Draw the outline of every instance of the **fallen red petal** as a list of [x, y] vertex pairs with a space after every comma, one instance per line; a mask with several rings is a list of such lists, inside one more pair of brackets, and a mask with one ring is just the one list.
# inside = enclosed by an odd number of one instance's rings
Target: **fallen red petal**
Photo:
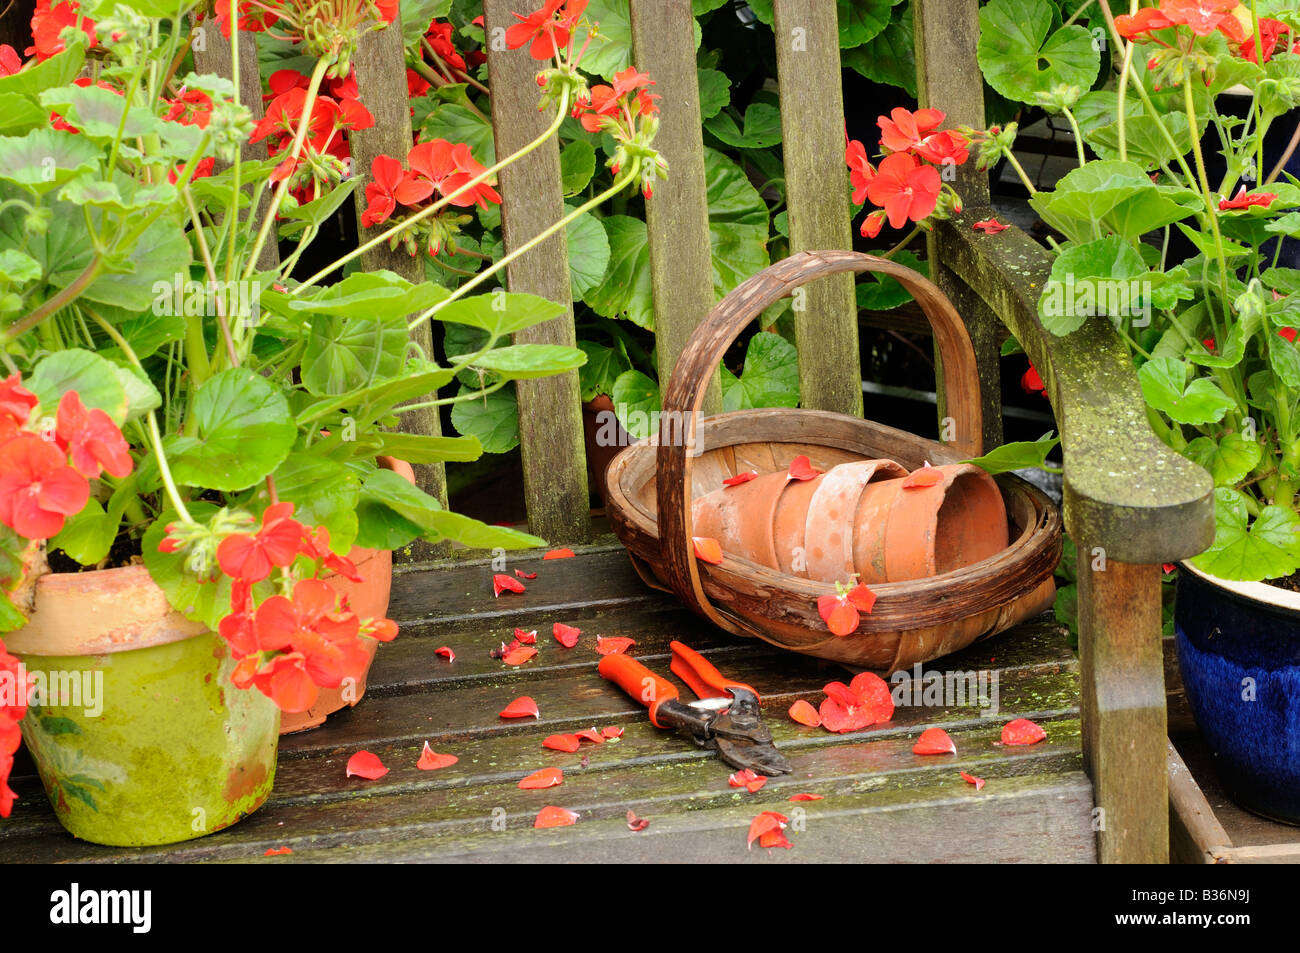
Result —
[[435, 648], [435, 655], [445, 658], [449, 662], [454, 662], [456, 656], [453, 650], [446, 646]]
[[389, 771], [375, 754], [368, 751], [362, 750], [354, 754], [350, 757], [346, 767], [346, 777], [357, 776], [373, 780], [385, 776]]
[[536, 701], [528, 696], [521, 696], [508, 704], [499, 714], [502, 718], [514, 718], [529, 717], [540, 718], [540, 713]]
[[847, 592], [846, 598], [853, 606], [861, 611], [870, 614], [877, 600], [876, 594], [864, 584], [859, 584]]
[[824, 799], [824, 796], [810, 793], [800, 793], [791, 796], [788, 800], [793, 802], [814, 801]]
[[605, 655], [620, 654], [636, 644], [635, 640], [627, 637], [608, 637], [598, 636], [596, 650], [600, 654]]
[[836, 595], [825, 595], [818, 598], [817, 605], [819, 614], [830, 630], [835, 635], [841, 637], [851, 634], [856, 630], [860, 622], [860, 616], [857, 608]]
[[575, 736], [580, 740], [590, 741], [594, 744], [603, 744], [606, 739], [593, 727], [576, 733]]
[[580, 746], [580, 740], [575, 734], [557, 734], [546, 737], [543, 742], [543, 746], [550, 749], [568, 752], [577, 752]]
[[787, 816], [771, 811], [765, 811], [756, 816], [752, 821], [748, 831], [747, 844], [752, 847], [753, 842], [769, 832], [781, 830], [788, 821]]
[[421, 770], [435, 770], [450, 766], [458, 762], [458, 757], [450, 754], [439, 754], [434, 752], [426, 740], [421, 756], [417, 763], [417, 768]]
[[639, 817], [630, 808], [626, 813], [626, 817], [628, 828], [634, 832], [638, 832], [647, 828], [651, 822], [647, 819]]
[[972, 226], [973, 230], [980, 230], [990, 234], [996, 234], [1007, 229], [1011, 226], [997, 221], [996, 217], [990, 217], [990, 218], [975, 222]]
[[264, 852], [264, 856], [272, 856], [288, 854], [292, 854], [293, 852], [291, 848], [287, 846], [283, 846], [278, 848], [270, 848]]
[[600, 730], [604, 738], [608, 740], [622, 737], [624, 733], [624, 729], [622, 727], [612, 726], [608, 726]]
[[730, 786], [735, 787], [742, 787], [757, 779], [759, 775], [751, 769], [746, 768], [735, 772], [729, 776], [728, 781]]
[[734, 486], [742, 484], [756, 478], [758, 474], [756, 470], [753, 470], [741, 473], [723, 480], [724, 486]]
[[932, 727], [923, 731], [913, 748], [913, 753], [917, 755], [931, 755], [956, 754], [956, 745], [944, 729], [937, 727]]
[[532, 645], [536, 643], [537, 634], [537, 630], [525, 631], [519, 628], [514, 628], [514, 637], [515, 641], [523, 645]]
[[1001, 735], [1001, 742], [1006, 745], [1030, 745], [1038, 743], [1046, 738], [1046, 731], [1035, 723], [1027, 719], [1021, 718], [1012, 721], [1003, 727]]
[[548, 805], [541, 810], [536, 817], [533, 828], [547, 828], [574, 825], [580, 816], [575, 812], [560, 807]]
[[561, 645], [567, 648], [573, 648], [578, 643], [581, 633], [580, 629], [561, 623], [554, 623], [553, 628], [553, 636]]
[[571, 558], [576, 555], [570, 548], [560, 548], [548, 551], [542, 558], [545, 560]]
[[763, 833], [759, 839], [759, 846], [765, 848], [783, 848], [788, 849], [794, 846], [780, 829]]
[[692, 537], [693, 549], [696, 557], [705, 562], [712, 564], [720, 564], [723, 558], [720, 544], [716, 539], [709, 537]]
[[502, 657], [502, 661], [506, 664], [513, 666], [521, 665], [537, 655], [537, 649], [532, 646], [521, 646], [509, 652]]
[[801, 699], [792, 704], [788, 711], [789, 717], [796, 722], [809, 727], [820, 727], [821, 719], [815, 708], [807, 701]]
[[978, 792], [985, 784], [985, 779], [973, 776], [962, 770], [960, 774], [963, 780], [975, 786], [975, 788]]
[[807, 455], [798, 455], [792, 461], [788, 470], [788, 478], [802, 481], [811, 480], [824, 471], [813, 468]]
[[768, 779], [767, 777], [759, 777], [743, 785], [751, 793], [755, 793], [767, 783]]
[[501, 574], [493, 574], [494, 595], [498, 597], [504, 591], [508, 591], [518, 593], [524, 592], [526, 588], [522, 583], [512, 577]]
[[563, 783], [563, 773], [560, 768], [542, 768], [518, 781], [518, 788], [527, 790], [538, 789], [544, 789], [558, 786]]
[[517, 577], [529, 580], [536, 579], [538, 575], [536, 572], [526, 572], [517, 568], [514, 572]]
[[937, 468], [927, 465], [916, 470], [903, 479], [902, 488], [907, 489], [923, 488], [933, 486], [942, 482], [944, 478], [943, 472]]

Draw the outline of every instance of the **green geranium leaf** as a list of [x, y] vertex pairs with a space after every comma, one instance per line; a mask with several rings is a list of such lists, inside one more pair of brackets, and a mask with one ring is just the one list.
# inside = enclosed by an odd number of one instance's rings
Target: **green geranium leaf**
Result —
[[893, 19], [887, 27], [865, 44], [841, 51], [841, 60], [844, 67], [852, 69], [872, 81], [899, 87], [912, 96], [916, 96], [916, 67], [914, 53], [915, 46], [912, 5], [905, 3], [896, 7]]
[[544, 377], [576, 369], [586, 361], [585, 354], [577, 348], [558, 345], [534, 344], [519, 344], [490, 350], [476, 360], [473, 366], [484, 368], [509, 379], [520, 379]]
[[25, 133], [48, 122], [48, 110], [43, 109], [28, 97], [14, 92], [0, 92], [0, 132], [15, 134]]
[[1036, 441], [1023, 441], [1007, 443], [980, 457], [966, 460], [961, 462], [977, 465], [992, 475], [1028, 468], [1040, 468], [1046, 465], [1047, 457], [1060, 442], [1060, 438], [1049, 431]]
[[[895, 279], [882, 273], [868, 273], [859, 280], [855, 288], [856, 302], [859, 309], [878, 311], [890, 310], [912, 300], [912, 295]], [[894, 254], [893, 260], [915, 270], [928, 277], [928, 263], [920, 259], [915, 253], [905, 250]]]
[[581, 399], [585, 402], [590, 401], [601, 395], [611, 396], [615, 382], [621, 373], [631, 369], [631, 363], [625, 351], [620, 347], [609, 347], [588, 341], [579, 341], [578, 346], [587, 355], [587, 360], [579, 369], [581, 392]]
[[338, 182], [331, 190], [321, 197], [290, 209], [281, 211], [279, 218], [283, 221], [278, 232], [282, 238], [297, 230], [291, 227], [292, 222], [302, 222], [318, 228], [331, 218], [338, 209], [352, 194], [362, 181], [359, 177]]
[[307, 525], [323, 525], [329, 530], [331, 550], [340, 555], [346, 554], [356, 538], [358, 527], [356, 511], [362, 481], [360, 475], [346, 464], [305, 451], [296, 451], [289, 454], [273, 473], [279, 499], [295, 503], [294, 518]]
[[767, 205], [741, 167], [722, 154], [711, 149], [705, 149], [706, 180], [715, 300], [719, 300], [739, 284], [767, 266], [769, 262], [767, 247], [769, 220]]
[[434, 510], [426, 513], [427, 525], [440, 536], [474, 549], [513, 549], [530, 548], [545, 545], [546, 541], [539, 537], [507, 527], [489, 525], [467, 516], [443, 510]]
[[1300, 569], [1300, 516], [1290, 509], [1272, 505], [1265, 506], [1257, 518], [1250, 521], [1244, 497], [1238, 490], [1221, 487], [1215, 490], [1216, 535], [1211, 547], [1190, 561], [1199, 569], [1224, 579], [1255, 581], [1284, 577]]
[[625, 318], [644, 328], [653, 329], [654, 317], [647, 230], [644, 221], [629, 216], [611, 215], [601, 220], [607, 235], [610, 252], [609, 264], [602, 282], [587, 293], [584, 300], [598, 314], [607, 318]]
[[315, 316], [301, 366], [301, 380], [308, 392], [316, 396], [339, 395], [394, 376], [401, 370], [404, 355], [409, 339], [405, 317], [401, 314], [389, 314], [372, 318], [363, 310], [350, 318], [332, 314]]
[[1100, 67], [1100, 56], [1087, 29], [1078, 25], [1065, 26], [1053, 31], [1053, 6], [1045, 0], [991, 0], [979, 13], [980, 35], [978, 45], [978, 61], [985, 80], [1002, 95], [1020, 102], [1033, 104], [1035, 93], [1065, 84], [1088, 90], [1096, 80]]
[[519, 293], [496, 292], [455, 300], [435, 313], [437, 320], [479, 328], [496, 337], [503, 337], [525, 328], [556, 318], [566, 313], [566, 307], [535, 295]]
[[703, 123], [704, 127], [725, 144], [738, 148], [755, 149], [766, 148], [780, 143], [782, 136], [779, 109], [765, 102], [752, 102], [745, 112], [742, 129], [730, 112], [723, 111]]
[[[85, 58], [85, 46], [75, 41], [64, 50], [40, 62], [7, 76], [0, 76], [0, 94], [21, 96], [35, 103], [42, 91], [71, 83], [80, 74]], [[46, 109], [45, 114], [46, 120], [49, 113]]]
[[[505, 453], [517, 446], [519, 441], [518, 426], [518, 403], [513, 389], [509, 386], [482, 397], [453, 404], [451, 417], [453, 426], [461, 434], [477, 438], [486, 453]], [[460, 394], [472, 392], [471, 388], [462, 387]]]
[[[98, 142], [112, 142], [117, 136], [127, 102], [121, 94], [96, 86], [66, 85], [42, 91], [38, 97], [41, 105], [61, 115], [86, 138]], [[151, 112], [141, 107], [133, 106], [125, 110], [125, 124], [121, 134], [128, 141], [159, 132], [160, 120]]]
[[1190, 191], [1157, 187], [1137, 163], [1114, 160], [1098, 160], [1071, 171], [1058, 182], [1055, 190], [1039, 192], [1030, 199], [1030, 204], [1048, 223], [1062, 231], [1073, 241], [1083, 243], [1095, 238], [1098, 225], [1128, 240], [1194, 214], [1199, 199]]
[[584, 140], [574, 140], [566, 145], [560, 155], [560, 164], [563, 193], [567, 197], [576, 195], [585, 189], [594, 174], [596, 154], [594, 146]]
[[120, 427], [127, 418], [129, 399], [116, 365], [95, 353], [82, 349], [73, 348], [55, 352], [40, 360], [24, 384], [40, 401], [39, 414], [53, 416], [63, 395], [70, 391], [76, 391], [85, 407], [102, 409]]
[[416, 464], [442, 462], [471, 462], [480, 458], [484, 449], [475, 436], [436, 436], [387, 432], [380, 432], [377, 436], [376, 454], [395, 457], [406, 462]]
[[737, 378], [724, 368], [722, 380], [723, 411], [771, 407], [797, 407], [799, 399], [797, 353], [796, 348], [778, 334], [760, 331], [752, 337], [748, 346], [741, 376]]
[[7, 248], [0, 251], [0, 283], [15, 286], [20, 286], [28, 282], [36, 280], [41, 274], [40, 264], [29, 255], [15, 249]]
[[1236, 432], [1226, 434], [1217, 440], [1208, 436], [1200, 436], [1191, 441], [1184, 451], [1184, 455], [1210, 472], [1216, 486], [1232, 486], [1244, 479], [1259, 462], [1262, 452], [1258, 442], [1246, 439]]
[[900, 0], [837, 0], [837, 16], [840, 47], [845, 49], [858, 47], [870, 41], [884, 30], [891, 20], [892, 7]]
[[615, 382], [612, 397], [615, 408], [615, 413], [623, 427], [628, 433], [639, 439], [649, 436], [654, 428], [655, 415], [662, 409], [661, 397], [658, 385], [641, 371], [631, 370], [620, 375]]
[[590, 213], [584, 213], [566, 227], [569, 261], [571, 296], [573, 300], [580, 301], [602, 281], [609, 264], [611, 252], [608, 236], [600, 220]]
[[272, 473], [287, 457], [296, 437], [296, 430], [285, 398], [275, 386], [259, 375], [246, 369], [233, 368], [215, 374], [200, 387], [190, 412], [195, 430], [194, 436], [173, 437], [172, 471], [177, 481], [183, 484], [224, 491], [244, 490]]
[[467, 143], [474, 158], [486, 167], [495, 163], [495, 144], [490, 119], [459, 104], [445, 102], [439, 104], [429, 113], [420, 129], [420, 141], [442, 138], [454, 143]]
[[[599, 24], [599, 36], [593, 38], [582, 60], [583, 69], [611, 81], [615, 73], [621, 72], [632, 65], [632, 38], [630, 8], [629, 0], [590, 0], [586, 8], [586, 19]], [[694, 22], [694, 45], [698, 48], [701, 38], [701, 27]]]
[[1156, 358], [1144, 363], [1137, 374], [1146, 403], [1178, 423], [1198, 425], [1219, 421], [1233, 405], [1233, 401], [1212, 381], [1206, 378], [1196, 378], [1186, 385], [1188, 365], [1174, 358]]
[[1285, 387], [1294, 391], [1300, 389], [1300, 353], [1295, 344], [1276, 334], [1268, 337], [1268, 352], [1269, 364]]
[[730, 81], [726, 74], [716, 69], [700, 68], [698, 74], [700, 105], [700, 119], [706, 121], [719, 114], [730, 102]]
[[[285, 307], [289, 313], [333, 315], [348, 318], [359, 314], [371, 318], [403, 318], [423, 311], [448, 297], [450, 293], [447, 289], [432, 282], [413, 284], [391, 271], [380, 270], [367, 272], [355, 272], [339, 282], [324, 289], [311, 298], [300, 297], [289, 299]], [[263, 293], [263, 301], [274, 310], [274, 292], [269, 289]]]
[[1090, 317], [1100, 314], [1122, 317], [1140, 306], [1141, 286], [1134, 279], [1149, 273], [1140, 255], [1126, 242], [1115, 235], [1070, 247], [1060, 254], [1053, 263], [1050, 277], [1039, 298], [1039, 314], [1045, 328], [1057, 335], [1065, 335], [1077, 329]]
[[83, 172], [98, 169], [102, 150], [86, 138], [65, 131], [48, 128], [37, 128], [22, 136], [0, 136], [0, 180], [8, 181], [38, 194], [42, 194], [67, 182]]

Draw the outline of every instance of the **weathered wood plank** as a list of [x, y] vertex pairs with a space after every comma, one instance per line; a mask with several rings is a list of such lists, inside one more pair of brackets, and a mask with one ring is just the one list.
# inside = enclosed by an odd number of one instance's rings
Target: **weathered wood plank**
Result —
[[1168, 743], [1168, 773], [1170, 828], [1170, 863], [1197, 864], [1214, 863], [1216, 851], [1230, 848], [1232, 842], [1173, 744]]
[[[655, 318], [656, 358], [660, 379], [665, 385], [688, 337], [714, 305], [714, 295], [703, 142], [694, 43], [694, 19], [691, 0], [631, 0], [631, 14], [634, 60], [639, 69], [650, 74], [655, 82], [654, 92], [662, 96], [660, 122], [654, 144], [669, 164], [668, 178], [655, 183], [652, 197], [646, 201], [646, 211]], [[718, 413], [721, 408], [720, 387], [716, 371], [705, 400], [704, 414]]]
[[[358, 234], [365, 240], [373, 237], [377, 230], [362, 227], [361, 216], [366, 204], [363, 198], [365, 187], [371, 180], [371, 165], [378, 155], [388, 155], [404, 162], [413, 142], [402, 33], [397, 25], [361, 36], [353, 61], [362, 102], [374, 117], [374, 125], [368, 129], [352, 131], [349, 135], [353, 174], [362, 180], [357, 188], [355, 206]], [[383, 242], [361, 255], [362, 267], [367, 270], [388, 269], [416, 284], [425, 280], [423, 258], [409, 256], [400, 245], [394, 250]], [[401, 414], [400, 429], [408, 434], [441, 435], [441, 422], [436, 408], [423, 408]], [[447, 501], [445, 467], [439, 464], [415, 464], [417, 485], [445, 505]], [[408, 549], [395, 554], [398, 559], [412, 560], [428, 558], [446, 552], [445, 544], [433, 545], [418, 541]], [[435, 357], [431, 326], [427, 322], [410, 332], [412, 341], [431, 361]]]
[[[585, 452], [578, 372], [516, 382], [525, 497], [531, 531], [557, 544], [585, 541], [591, 534]], [[565, 215], [557, 140], [553, 139], [501, 171], [502, 235], [506, 252], [517, 250]], [[501, 159], [532, 141], [553, 121], [554, 111], [538, 112], [534, 98], [537, 88], [533, 79], [542, 65], [532, 58], [526, 47], [513, 51], [488, 44], [488, 66], [492, 86], [498, 93], [490, 98], [496, 154]], [[576, 346], [570, 288], [567, 237], [562, 230], [506, 267], [509, 289], [535, 294], [566, 306], [566, 314], [513, 335], [515, 343]], [[536, 10], [541, 3], [515, 0], [485, 0], [484, 9], [488, 34], [517, 22], [511, 13]]]
[[[783, 0], [774, 7], [785, 172], [791, 252], [810, 250], [851, 250], [852, 242], [844, 151], [843, 104], [836, 5], [816, 0]], [[863, 409], [853, 275], [834, 275], [808, 286], [795, 301], [795, 332], [799, 358], [801, 406], [862, 417]]]
[[1094, 783], [1101, 826], [1098, 833], [1099, 857], [1103, 863], [1167, 863], [1169, 847], [1169, 799], [1166, 743], [1166, 715], [1161, 646], [1160, 565], [1134, 565], [1092, 555], [1091, 541], [1080, 540], [1079, 605], [1080, 651], [1085, 760]]

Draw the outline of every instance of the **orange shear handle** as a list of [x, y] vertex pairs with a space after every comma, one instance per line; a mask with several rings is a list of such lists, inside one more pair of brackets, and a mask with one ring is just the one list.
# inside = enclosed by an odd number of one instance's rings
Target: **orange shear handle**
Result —
[[748, 691], [758, 698], [758, 693], [749, 685], [725, 678], [718, 670], [699, 653], [680, 642], [674, 641], [669, 644], [672, 652], [671, 671], [686, 683], [699, 698], [725, 697], [732, 694], [732, 687], [740, 688]]
[[679, 693], [674, 685], [656, 675], [636, 660], [622, 653], [616, 653], [602, 658], [598, 666], [598, 672], [602, 677], [615, 683], [635, 700], [648, 707], [651, 722], [657, 727], [663, 727], [656, 718], [658, 707], [665, 701], [677, 699]]

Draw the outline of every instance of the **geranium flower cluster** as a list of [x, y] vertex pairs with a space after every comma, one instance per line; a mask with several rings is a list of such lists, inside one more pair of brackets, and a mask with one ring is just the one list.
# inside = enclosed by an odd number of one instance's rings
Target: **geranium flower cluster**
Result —
[[398, 0], [238, 0], [216, 0], [215, 11], [218, 25], [224, 37], [231, 38], [232, 18], [240, 31], [259, 32], [293, 43], [300, 43], [304, 52], [313, 58], [329, 57], [333, 60], [326, 75], [332, 78], [346, 77], [351, 71], [351, 57], [362, 34], [385, 27], [393, 22], [398, 12]]
[[[350, 131], [368, 129], [374, 125], [373, 116], [360, 101], [355, 71], [342, 78], [328, 79], [310, 107], [306, 100], [311, 78], [295, 70], [285, 69], [274, 72], [268, 79], [269, 92], [263, 98], [269, 101], [263, 117], [257, 124], [250, 138], [253, 143], [266, 141], [269, 156], [286, 156], [271, 174], [271, 181], [290, 180], [288, 195], [299, 205], [317, 198], [351, 173], [351, 153], [347, 136]], [[308, 127], [302, 150], [295, 159], [288, 156], [304, 112], [308, 113]]]
[[[1184, 53], [1177, 44], [1175, 34], [1161, 32], [1186, 27], [1196, 36], [1205, 37], [1217, 32], [1226, 38], [1234, 54], [1257, 64], [1270, 62], [1283, 35], [1291, 36], [1292, 30], [1287, 23], [1268, 17], [1259, 17], [1259, 36], [1260, 50], [1256, 49], [1254, 25], [1249, 9], [1237, 0], [1163, 0], [1158, 6], [1139, 9], [1136, 13], [1116, 16], [1115, 29], [1120, 36], [1138, 43], [1155, 45], [1164, 48], [1156, 53], [1147, 64], [1150, 71], [1157, 73], [1157, 82], [1181, 83], [1180, 63]], [[1300, 39], [1282, 48], [1293, 53], [1300, 52]]]
[[608, 163], [615, 178], [631, 160], [640, 159], [640, 187], [645, 198], [652, 198], [654, 182], [659, 178], [667, 178], [667, 162], [651, 145], [658, 128], [658, 108], [654, 101], [661, 98], [647, 89], [655, 84], [648, 74], [638, 72], [634, 66], [616, 74], [612, 85], [598, 85], [591, 87], [588, 94], [574, 105], [572, 113], [588, 132], [607, 132], [616, 140], [615, 152]]
[[[449, 204], [463, 208], [476, 205], [482, 209], [501, 202], [501, 196], [488, 180], [466, 189], [465, 185], [484, 171], [485, 167], [475, 160], [468, 145], [440, 139], [415, 144], [408, 152], [405, 165], [397, 159], [386, 155], [377, 156], [372, 163], [370, 184], [366, 187], [367, 206], [362, 214], [362, 226], [369, 227], [388, 221], [402, 208], [416, 214], [434, 201], [445, 199]], [[469, 216], [446, 211], [426, 216], [390, 240], [390, 248], [402, 241], [413, 257], [422, 244], [431, 256], [437, 256], [445, 244], [454, 254], [456, 237]]]
[[8, 780], [13, 764], [13, 758], [21, 742], [19, 723], [26, 714], [26, 704], [21, 692], [11, 694], [10, 689], [27, 684], [21, 662], [15, 657], [7, 653], [4, 642], [0, 639], [0, 685], [5, 687], [0, 693], [0, 818], [8, 818], [17, 795], [8, 786]]
[[95, 22], [81, 13], [80, 4], [73, 0], [65, 0], [56, 4], [49, 0], [38, 0], [31, 22], [33, 45], [24, 51], [27, 56], [35, 55], [38, 61], [43, 61], [67, 48], [62, 36], [64, 30], [70, 27], [78, 28], [85, 34], [88, 48], [94, 48], [98, 41]]
[[966, 162], [969, 156], [970, 140], [962, 132], [938, 130], [946, 117], [943, 112], [935, 109], [921, 109], [913, 112], [898, 106], [887, 116], [878, 117], [883, 157], [878, 167], [872, 167], [862, 142], [854, 140], [847, 142], [845, 158], [849, 169], [853, 203], [858, 206], [868, 200], [881, 208], [868, 214], [862, 223], [861, 235], [871, 238], [877, 237], [887, 219], [892, 228], [901, 228], [910, 221], [919, 224], [961, 212], [961, 200], [945, 182], [940, 169], [950, 170]]
[[[486, 56], [481, 50], [465, 51], [458, 50], [453, 42], [454, 26], [449, 22], [434, 19], [426, 30], [418, 52], [420, 61], [427, 70], [407, 69], [408, 95], [413, 98], [424, 96], [434, 86], [424, 76], [431, 74], [440, 79], [440, 85], [468, 82], [471, 72], [486, 62]], [[480, 15], [472, 21], [482, 28], [484, 20]]]
[[61, 532], [67, 518], [80, 512], [89, 499], [91, 481], [105, 472], [118, 479], [130, 475], [134, 464], [120, 429], [102, 409], [86, 409], [76, 391], [68, 391], [62, 396], [54, 419], [32, 419], [32, 412], [39, 404], [38, 398], [23, 386], [17, 373], [0, 382], [0, 522], [27, 540], [45, 540]]
[[[230, 613], [221, 620], [218, 630], [238, 662], [230, 678], [238, 688], [255, 687], [288, 713], [305, 711], [315, 703], [320, 688], [337, 688], [349, 679], [358, 684], [370, 659], [363, 640], [391, 641], [397, 634], [397, 625], [387, 618], [361, 619], [324, 576], [329, 572], [354, 582], [362, 581], [352, 560], [332, 552], [326, 526], [309, 527], [293, 519], [294, 503], [277, 501], [264, 511], [260, 527], [252, 532], [230, 532], [231, 527], [251, 528], [251, 516], [221, 510], [207, 525], [170, 523], [158, 551], [189, 553], [188, 568], [206, 581], [215, 580], [211, 564], [214, 551], [217, 571], [231, 580]], [[258, 602], [253, 587], [273, 577], [279, 592]]]

